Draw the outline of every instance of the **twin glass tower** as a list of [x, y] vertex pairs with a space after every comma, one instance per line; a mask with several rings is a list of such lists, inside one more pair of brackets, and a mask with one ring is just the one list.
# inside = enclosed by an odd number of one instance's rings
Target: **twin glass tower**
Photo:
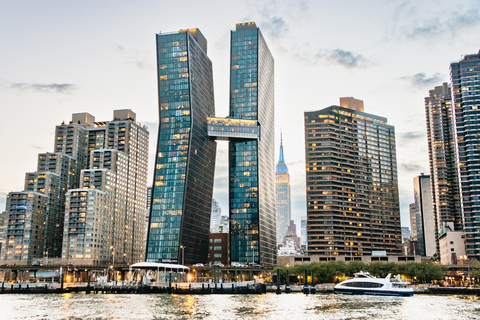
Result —
[[147, 245], [147, 261], [191, 264], [208, 261], [209, 232], [216, 152], [216, 139], [229, 140], [229, 205], [230, 227], [230, 262], [253, 262], [268, 266], [276, 264], [275, 245], [274, 106], [274, 61], [262, 34], [253, 22], [236, 24], [236, 30], [231, 32], [230, 115], [226, 118], [215, 118], [212, 65], [207, 55], [207, 41], [198, 29], [181, 30], [177, 32], [157, 34], [157, 51], [160, 123], [156, 159], [152, 202]]

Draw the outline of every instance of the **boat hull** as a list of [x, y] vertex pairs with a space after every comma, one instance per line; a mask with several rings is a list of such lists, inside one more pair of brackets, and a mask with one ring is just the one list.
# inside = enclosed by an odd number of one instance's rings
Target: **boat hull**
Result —
[[413, 296], [413, 289], [412, 291], [408, 290], [406, 291], [394, 290], [378, 289], [360, 288], [334, 288], [334, 292], [338, 294], [362, 295], [372, 295], [391, 296], [395, 296], [406, 297]]

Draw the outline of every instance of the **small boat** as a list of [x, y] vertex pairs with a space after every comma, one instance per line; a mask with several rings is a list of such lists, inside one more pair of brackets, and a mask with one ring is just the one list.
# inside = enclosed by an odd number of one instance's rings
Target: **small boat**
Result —
[[359, 294], [397, 296], [413, 296], [413, 288], [407, 288], [408, 282], [401, 281], [401, 277], [399, 274], [396, 278], [392, 278], [390, 273], [384, 278], [377, 278], [371, 275], [367, 272], [354, 273], [355, 278], [349, 279], [337, 284], [334, 288], [334, 293], [349, 294]]

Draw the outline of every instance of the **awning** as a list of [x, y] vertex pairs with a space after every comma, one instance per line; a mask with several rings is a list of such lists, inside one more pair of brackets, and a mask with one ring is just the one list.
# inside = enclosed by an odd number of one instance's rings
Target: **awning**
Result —
[[163, 272], [176, 270], [178, 272], [179, 270], [184, 272], [188, 272], [189, 268], [185, 266], [177, 264], [156, 263], [152, 262], [139, 262], [141, 263], [137, 263], [130, 266], [131, 269], [143, 269], [160, 270], [165, 271]]

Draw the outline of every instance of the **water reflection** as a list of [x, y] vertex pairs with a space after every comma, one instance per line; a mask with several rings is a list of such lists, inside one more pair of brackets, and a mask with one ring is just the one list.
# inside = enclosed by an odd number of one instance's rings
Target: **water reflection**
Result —
[[250, 319], [287, 319], [291, 320], [314, 319], [425, 319], [480, 319], [480, 302], [476, 296], [440, 296], [418, 295], [410, 298], [363, 296], [346, 296], [330, 294], [322, 294], [305, 296], [301, 294], [279, 295], [272, 294], [260, 295], [168, 295], [164, 294], [146, 295], [74, 294], [52, 295], [0, 295], [0, 319], [32, 319], [75, 320], [79, 319], [96, 320], [127, 319], [131, 320], [142, 319]]

